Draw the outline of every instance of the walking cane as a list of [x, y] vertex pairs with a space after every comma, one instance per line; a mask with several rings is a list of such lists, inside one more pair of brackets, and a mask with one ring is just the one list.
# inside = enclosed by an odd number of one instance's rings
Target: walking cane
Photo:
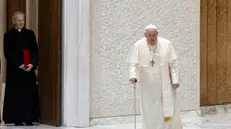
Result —
[[[136, 129], [136, 83], [134, 83], [134, 129]], [[138, 80], [134, 81], [137, 82], [137, 81]]]

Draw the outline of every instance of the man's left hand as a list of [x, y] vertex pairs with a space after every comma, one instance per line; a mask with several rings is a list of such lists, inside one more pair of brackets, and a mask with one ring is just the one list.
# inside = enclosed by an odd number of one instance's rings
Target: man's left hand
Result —
[[179, 88], [179, 84], [173, 84], [173, 88], [175, 89]]
[[29, 64], [27, 69], [24, 70], [28, 72], [32, 70], [31, 69], [33, 68], [33, 65], [32, 64]]

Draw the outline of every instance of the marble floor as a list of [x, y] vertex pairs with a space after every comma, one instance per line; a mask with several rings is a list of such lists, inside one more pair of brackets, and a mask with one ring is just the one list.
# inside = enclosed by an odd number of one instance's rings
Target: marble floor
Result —
[[[215, 113], [209, 113], [202, 117], [198, 111], [193, 111], [189, 112], [182, 114], [183, 129], [231, 129], [231, 113], [219, 113], [213, 114]], [[131, 123], [112, 124], [106, 124], [93, 126], [89, 128], [79, 128], [67, 127], [69, 128], [63, 127], [54, 127], [43, 125], [28, 127], [23, 127], [5, 126], [1, 126], [0, 129], [134, 129], [134, 124], [130, 122]], [[137, 129], [140, 129], [140, 124], [138, 121], [137, 125]]]

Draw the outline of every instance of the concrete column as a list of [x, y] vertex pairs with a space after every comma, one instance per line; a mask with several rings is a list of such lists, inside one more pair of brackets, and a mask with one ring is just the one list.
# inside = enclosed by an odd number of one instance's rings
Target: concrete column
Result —
[[63, 31], [62, 36], [63, 42], [62, 40], [63, 51], [62, 49], [63, 56], [62, 54], [63, 60], [62, 70], [63, 94], [62, 98], [63, 104], [63, 126], [85, 127], [89, 127], [90, 107], [90, 50], [91, 38], [90, 29], [91, 31], [90, 10], [91, 5], [90, 2], [92, 0], [63, 0], [62, 9], [62, 24], [63, 22], [62, 29]]
[[4, 100], [5, 86], [6, 67], [6, 63], [4, 55], [3, 46], [3, 41], [4, 33], [6, 32], [7, 26], [7, 20], [6, 22], [7, 18], [6, 13], [7, 13], [6, 6], [6, 0], [0, 0], [0, 61], [1, 65], [0, 66], [1, 66], [0, 75], [0, 111], [1, 117], [2, 119], [3, 104]]
[[0, 75], [1, 79], [0, 84], [5, 82], [6, 68], [6, 63], [3, 51], [3, 38], [5, 31], [6, 33], [7, 25], [7, 20], [6, 22], [7, 18], [6, 13], [7, 13], [6, 6], [6, 0], [0, 0], [0, 57], [1, 63], [0, 61], [1, 65], [1, 71]]

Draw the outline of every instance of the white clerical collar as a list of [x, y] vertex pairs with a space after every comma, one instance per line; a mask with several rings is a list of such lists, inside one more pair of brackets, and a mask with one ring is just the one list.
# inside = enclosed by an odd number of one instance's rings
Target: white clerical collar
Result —
[[14, 28], [19, 32], [21, 32], [22, 29], [20, 29]]

